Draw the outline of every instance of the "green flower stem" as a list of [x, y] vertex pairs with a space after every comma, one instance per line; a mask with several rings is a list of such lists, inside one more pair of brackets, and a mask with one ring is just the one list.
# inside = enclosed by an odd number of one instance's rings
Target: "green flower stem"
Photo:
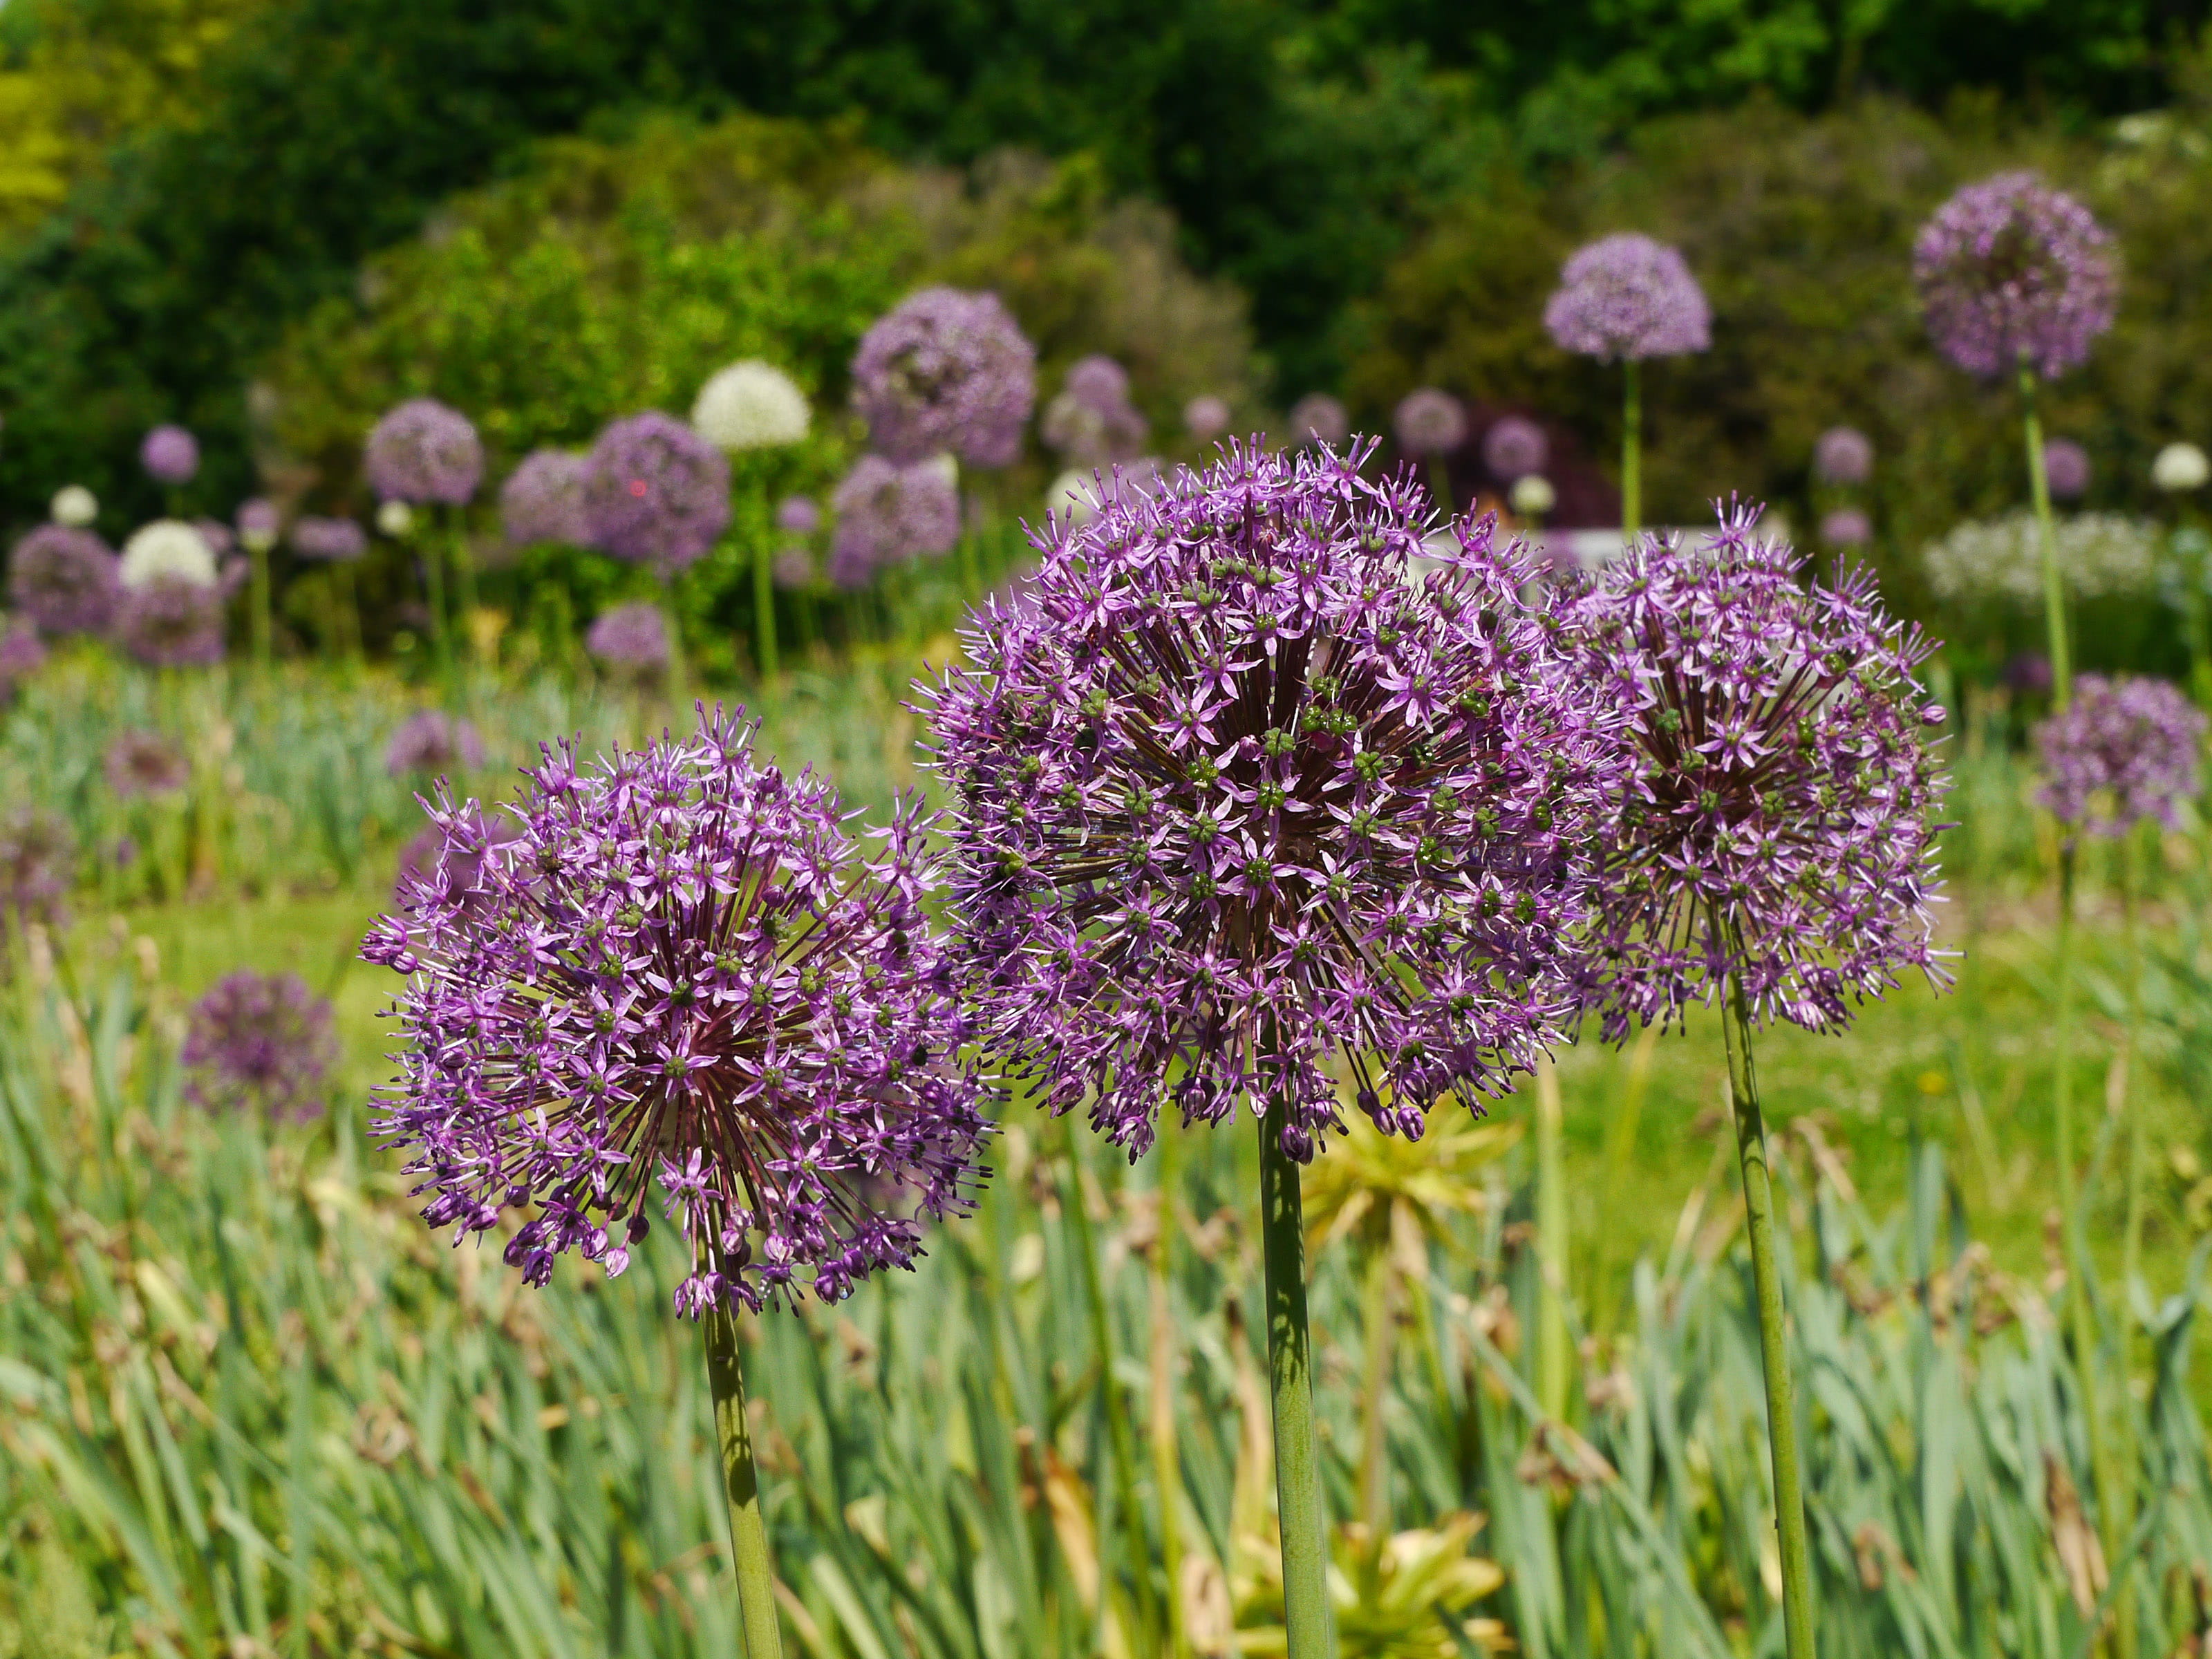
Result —
[[2023, 360], [2019, 366], [2018, 377], [2023, 407], [2024, 432], [2033, 507], [2039, 528], [2047, 628], [2052, 672], [2054, 711], [2063, 711], [2070, 702], [2072, 683], [2070, 650], [2055, 528], [2044, 455], [2044, 445], [2038, 407], [2038, 383], [2032, 368]]
[[268, 545], [261, 536], [256, 535], [248, 542], [251, 641], [257, 668], [266, 672], [272, 653], [271, 602]]
[[757, 1468], [747, 1419], [735, 1317], [726, 1306], [718, 1306], [706, 1317], [708, 1372], [722, 1462], [745, 1659], [781, 1659], [781, 1635], [766, 1531], [760, 1508]]
[[1161, 1553], [1165, 1575], [1167, 1650], [1171, 1659], [1188, 1659], [1190, 1650], [1182, 1583], [1180, 1527], [1182, 1486], [1176, 1429], [1175, 1368], [1178, 1348], [1171, 1303], [1172, 1246], [1178, 1234], [1179, 1155], [1183, 1130], [1170, 1114], [1163, 1113], [1155, 1153], [1158, 1210], [1152, 1260], [1152, 1389], [1150, 1435], [1159, 1506]]
[[1325, 1546], [1313, 1411], [1311, 1352], [1304, 1261], [1304, 1236], [1298, 1166], [1280, 1146], [1279, 1118], [1273, 1112], [1259, 1119], [1261, 1223], [1265, 1268], [1266, 1308], [1286, 1639], [1285, 1659], [1334, 1659], [1325, 1580]]
[[[674, 711], [676, 730], [683, 731], [688, 724], [685, 717], [691, 701], [687, 659], [682, 637], [680, 606], [677, 604], [672, 577], [662, 577], [662, 608], [666, 630], [669, 653], [666, 676], [669, 701]], [[651, 722], [647, 721], [648, 733]]]
[[[2142, 833], [2140, 827], [2127, 835], [2121, 849], [2121, 884], [2126, 963], [2126, 1020], [2121, 1080], [2125, 1138], [2125, 1212], [2123, 1273], [2114, 1310], [2119, 1376], [2124, 1380], [2132, 1374], [2132, 1357], [2128, 1312], [2140, 1266], [2146, 1150], [2142, 1110], [2134, 1085], [2136, 1061], [2140, 1050], [2140, 997], [2142, 977], [2136, 861]], [[2133, 1426], [2124, 1393], [2113, 1457], [2115, 1487], [2104, 1506], [2106, 1557], [2116, 1579], [2126, 1571], [2125, 1542], [2135, 1527], [2139, 1467]], [[2138, 1648], [2135, 1596], [2124, 1593], [2118, 1602], [2115, 1632], [2119, 1659], [2133, 1659]]]
[[1623, 514], [1624, 544], [1632, 543], [1642, 528], [1640, 467], [1642, 413], [1639, 362], [1633, 358], [1624, 361], [1624, 423], [1621, 492]]
[[457, 704], [454, 690], [454, 671], [446, 602], [444, 561], [438, 539], [428, 538], [420, 546], [434, 662], [449, 708]]
[[1774, 1204], [1766, 1142], [1753, 1060], [1748, 1011], [1740, 978], [1729, 975], [1724, 1027], [1731, 1099], [1744, 1184], [1767, 1407], [1783, 1591], [1785, 1650], [1789, 1659], [1814, 1659], [1814, 1647], [1809, 1553], [1794, 1404], [1794, 1386], [1787, 1346], [1784, 1294], [1775, 1244]]
[[1536, 1391], [1546, 1415], [1555, 1420], [1564, 1419], [1566, 1413], [1572, 1352], [1565, 1309], [1570, 1275], [1567, 1201], [1563, 1156], [1563, 1105], [1555, 1067], [1547, 1057], [1537, 1062], [1535, 1127], [1537, 1175], [1537, 1258], [1540, 1275]]
[[450, 550], [454, 575], [454, 621], [459, 633], [459, 643], [463, 657], [473, 659], [473, 618], [478, 608], [477, 580], [473, 557], [468, 546], [461, 512], [459, 508], [447, 508], [444, 541]]

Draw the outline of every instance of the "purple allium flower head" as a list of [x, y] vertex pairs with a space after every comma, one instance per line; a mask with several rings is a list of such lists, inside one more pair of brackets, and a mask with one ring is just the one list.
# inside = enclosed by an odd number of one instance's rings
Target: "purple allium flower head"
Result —
[[775, 520], [777, 529], [793, 535], [810, 536], [819, 531], [823, 521], [822, 509], [812, 498], [801, 495], [793, 495], [784, 499], [777, 507]]
[[1289, 410], [1288, 422], [1293, 447], [1312, 442], [1330, 445], [1342, 444], [1350, 434], [1350, 420], [1342, 403], [1325, 393], [1313, 392], [1302, 397]]
[[1705, 350], [1710, 343], [1710, 309], [1705, 295], [1678, 250], [1636, 233], [1605, 236], [1572, 254], [1562, 270], [1561, 284], [1547, 301], [1543, 322], [1555, 343], [1564, 349], [1606, 360], [1634, 360]]
[[665, 577], [690, 566], [710, 549], [731, 520], [730, 474], [728, 457], [682, 423], [654, 410], [611, 422], [600, 434], [590, 453], [581, 499], [589, 544], [629, 562], [652, 565]]
[[1838, 425], [1823, 431], [1814, 443], [1814, 471], [1821, 483], [1838, 486], [1855, 486], [1865, 483], [1870, 476], [1874, 458], [1874, 446], [1865, 434], [1852, 427]]
[[252, 498], [240, 504], [234, 515], [234, 524], [240, 538], [250, 547], [257, 542], [265, 548], [274, 545], [282, 531], [281, 512], [273, 502], [263, 498]]
[[222, 661], [224, 653], [224, 611], [227, 595], [221, 585], [203, 584], [179, 574], [161, 572], [142, 585], [123, 591], [114, 622], [114, 636], [129, 655], [144, 665], [159, 667], [211, 666]]
[[0, 616], [0, 696], [3, 696], [18, 682], [37, 672], [45, 664], [48, 653], [34, 626], [26, 619], [11, 620]]
[[1999, 678], [2007, 689], [2017, 694], [2041, 695], [2049, 693], [2054, 684], [2054, 674], [2048, 657], [2037, 652], [2021, 652], [2008, 659]]
[[9, 591], [13, 605], [46, 634], [103, 633], [112, 625], [120, 594], [118, 561], [103, 541], [89, 530], [50, 523], [33, 529], [16, 543], [11, 554]]
[[456, 836], [433, 823], [408, 841], [399, 854], [393, 896], [393, 904], [404, 907], [410, 894], [422, 890], [425, 884], [443, 902], [466, 908], [481, 908], [491, 894], [481, 879], [486, 855], [520, 838], [522, 830], [511, 816], [500, 811], [486, 817], [479, 808], [470, 819], [469, 833]]
[[23, 804], [0, 817], [0, 955], [6, 952], [9, 936], [28, 924], [55, 926], [65, 917], [65, 902], [73, 882], [76, 851], [74, 839], [66, 819], [42, 806]]
[[453, 718], [440, 709], [420, 710], [397, 727], [386, 747], [386, 763], [388, 775], [395, 778], [425, 773], [444, 773], [458, 766], [472, 771], [484, 765], [485, 750], [472, 722]]
[[[832, 550], [832, 574], [841, 586], [862, 586], [875, 568], [918, 556], [939, 556], [957, 543], [960, 526], [957, 491], [942, 467], [927, 462], [902, 467], [877, 455], [866, 455], [856, 463], [831, 498], [836, 522]], [[860, 580], [848, 584], [847, 577], [857, 572]]]
[[325, 562], [349, 562], [364, 557], [368, 550], [368, 536], [361, 526], [353, 520], [309, 515], [296, 520], [291, 527], [289, 541], [294, 552], [302, 558]]
[[223, 977], [192, 1006], [181, 1059], [191, 1077], [185, 1093], [195, 1103], [207, 1109], [254, 1109], [272, 1120], [308, 1120], [322, 1112], [324, 1082], [337, 1055], [331, 1006], [294, 973], [264, 975], [241, 969]]
[[1507, 415], [1492, 422], [1482, 438], [1481, 451], [1484, 465], [1492, 475], [1511, 484], [1527, 475], [1541, 473], [1548, 460], [1548, 441], [1538, 423], [1522, 416]]
[[521, 461], [501, 486], [500, 505], [505, 538], [514, 547], [547, 543], [583, 546], [592, 538], [583, 505], [586, 482], [590, 471], [590, 459], [580, 453], [545, 447], [533, 452]]
[[1844, 507], [1833, 510], [1824, 515], [1820, 522], [1820, 538], [1829, 546], [1840, 548], [1862, 546], [1871, 539], [1872, 527], [1867, 514], [1858, 508]]
[[1149, 429], [1147, 422], [1128, 400], [1128, 374], [1113, 358], [1096, 354], [1079, 360], [1068, 370], [1064, 389], [1047, 409], [1041, 430], [1044, 441], [1067, 462], [1095, 465], [1111, 460], [1132, 459], [1142, 452]]
[[809, 587], [814, 580], [815, 565], [813, 556], [805, 545], [787, 545], [776, 553], [772, 566], [772, 577], [776, 587], [788, 591]]
[[[397, 1010], [407, 1046], [377, 1129], [410, 1153], [427, 1221], [464, 1237], [535, 1206], [505, 1253], [529, 1284], [544, 1285], [564, 1250], [623, 1272], [658, 1206], [674, 1224], [692, 1265], [675, 1304], [691, 1316], [717, 1304], [840, 1300], [872, 1270], [908, 1266], [921, 1251], [922, 1219], [970, 1208], [987, 1122], [982, 1085], [960, 1056], [969, 1040], [922, 901], [933, 881], [920, 803], [902, 801], [872, 859], [847, 834], [836, 793], [808, 772], [791, 777], [750, 754], [750, 727], [717, 709], [690, 735], [582, 767], [565, 744], [528, 774], [515, 842], [483, 852], [472, 908], [428, 881], [411, 888], [404, 917], [380, 920], [362, 954], [411, 976]], [[471, 807], [434, 806], [453, 854], [477, 850]]]
[[433, 399], [422, 398], [406, 400], [386, 413], [372, 429], [365, 448], [364, 465], [368, 481], [380, 500], [460, 506], [471, 499], [483, 477], [484, 457], [474, 425], [462, 413]]
[[893, 461], [911, 464], [948, 451], [976, 465], [1001, 467], [1016, 460], [1035, 398], [1035, 349], [995, 295], [934, 287], [914, 294], [872, 326], [861, 340], [851, 367], [854, 406], [867, 423], [872, 447]]
[[2109, 235], [2083, 205], [2026, 171], [2004, 173], [1961, 189], [1939, 209], [1915, 238], [1914, 275], [1930, 334], [1942, 351], [1969, 373], [1995, 376], [2023, 362], [2048, 380], [2085, 361], [2092, 343], [2114, 320], [2118, 279]]
[[2077, 500], [2087, 489], [2091, 475], [2091, 464], [2087, 450], [2076, 441], [2063, 437], [2049, 440], [2044, 447], [2043, 458], [2048, 489], [2054, 499], [2067, 501]]
[[184, 752], [167, 738], [154, 732], [133, 729], [122, 732], [109, 744], [104, 757], [104, 769], [109, 785], [117, 795], [127, 799], [172, 794], [182, 790], [190, 780], [191, 765]]
[[1401, 398], [1394, 413], [1394, 428], [1401, 451], [1416, 455], [1437, 454], [1455, 449], [1465, 439], [1468, 423], [1464, 409], [1456, 397], [1435, 387], [1421, 387]]
[[[1472, 1106], [1535, 1060], [1573, 1002], [1564, 942], [1583, 925], [1599, 805], [1625, 781], [1626, 757], [1596, 693], [1569, 673], [1546, 622], [1517, 597], [1536, 567], [1523, 548], [1495, 546], [1488, 522], [1457, 527], [1446, 551], [1422, 546], [1433, 521], [1425, 495], [1407, 479], [1363, 479], [1371, 441], [1347, 453], [1230, 449], [1204, 473], [1182, 469], [1146, 492], [1108, 483], [1094, 517], [1044, 538], [1030, 614], [990, 606], [969, 630], [967, 660], [933, 689], [935, 765], [959, 801], [952, 911], [986, 1042], [1024, 1066], [1055, 1113], [1089, 1101], [1095, 1126], [1135, 1157], [1152, 1141], [1155, 1112], [1171, 1098], [1185, 1120], [1223, 1121], [1247, 1101], [1301, 1162], [1339, 1121], [1334, 1066], [1348, 1066], [1360, 1105], [1382, 1129], [1418, 1136], [1428, 1109], [1452, 1091]], [[1416, 579], [1411, 561], [1425, 551], [1437, 567]]]
[[669, 635], [660, 608], [647, 602], [635, 602], [615, 607], [595, 618], [584, 639], [587, 652], [611, 669], [635, 674], [646, 674], [666, 668], [669, 659]]
[[2177, 687], [2161, 679], [2127, 677], [2115, 680], [2085, 673], [2076, 678], [2069, 708], [2040, 724], [2037, 735], [2046, 779], [2037, 798], [2067, 826], [2114, 838], [2148, 818], [2177, 828], [2181, 804], [2200, 793], [2199, 758], [2208, 722]]
[[174, 486], [187, 483], [197, 474], [200, 460], [199, 447], [192, 434], [180, 426], [166, 424], [155, 427], [145, 434], [139, 451], [142, 465], [151, 478], [163, 485]]
[[1190, 400], [1184, 408], [1185, 428], [1193, 438], [1201, 443], [1212, 442], [1226, 432], [1231, 418], [1231, 412], [1225, 400], [1216, 395], [1204, 394]]
[[1699, 548], [1646, 541], [1606, 568], [1570, 611], [1591, 676], [1611, 680], [1629, 711], [1638, 772], [1608, 833], [1586, 1001], [1615, 1041], [1636, 1021], [1667, 1023], [1738, 975], [1751, 1016], [1827, 1030], [1849, 1023], [1848, 997], [1878, 995], [1913, 967], [1940, 985], [1946, 976], [1930, 945], [1935, 829], [1929, 817], [1947, 782], [1923, 738], [1923, 727], [1942, 720], [1914, 674], [1933, 648], [1919, 632], [1883, 614], [1869, 571], [1840, 572], [1832, 586], [1801, 587], [1791, 549], [1757, 537], [1755, 508], [1729, 512]]

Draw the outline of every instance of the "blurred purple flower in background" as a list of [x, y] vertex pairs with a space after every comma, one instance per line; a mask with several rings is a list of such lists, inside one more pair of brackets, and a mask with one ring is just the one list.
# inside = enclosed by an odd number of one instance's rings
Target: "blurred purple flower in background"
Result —
[[1824, 483], [1842, 487], [1864, 484], [1870, 476], [1874, 459], [1874, 446], [1865, 434], [1851, 427], [1840, 425], [1826, 429], [1816, 441], [1814, 454], [1814, 470], [1816, 477]]
[[151, 478], [164, 485], [175, 486], [188, 483], [198, 472], [200, 459], [198, 445], [191, 433], [180, 426], [166, 424], [155, 427], [143, 436], [139, 453], [142, 465]]
[[211, 666], [221, 662], [224, 654], [224, 606], [228, 593], [219, 580], [206, 583], [169, 570], [152, 574], [143, 584], [124, 589], [114, 619], [114, 636], [128, 654], [146, 665], [158, 667]]
[[471, 811], [468, 834], [453, 836], [434, 823], [410, 839], [399, 853], [392, 902], [404, 908], [411, 895], [428, 898], [432, 903], [479, 906], [488, 892], [480, 884], [486, 854], [520, 839], [522, 830], [508, 812], [496, 811], [488, 816], [478, 806]]
[[2085, 448], [2075, 441], [2061, 437], [2046, 441], [2043, 453], [2048, 489], [2054, 500], [2072, 501], [2079, 498], [2087, 490], [2092, 471], [2090, 459]]
[[2048, 380], [2085, 361], [2093, 341], [2112, 325], [2118, 280], [2110, 237], [2084, 206], [2029, 172], [2015, 170], [1963, 187], [1942, 206], [1917, 235], [1913, 273], [1930, 334], [1940, 350], [1968, 372], [1989, 376], [2006, 373], [2022, 362]]
[[11, 692], [15, 685], [38, 671], [46, 661], [47, 651], [34, 626], [27, 618], [0, 617], [0, 699]]
[[917, 556], [940, 556], [957, 544], [960, 525], [957, 489], [943, 467], [927, 461], [902, 467], [877, 455], [866, 455], [857, 462], [832, 496], [836, 521], [830, 568], [832, 580], [848, 591], [865, 586], [877, 568]]
[[586, 634], [586, 650], [607, 667], [631, 676], [645, 676], [667, 668], [671, 646], [665, 621], [659, 607], [650, 603], [635, 602], [616, 607], [597, 617]]
[[234, 523], [240, 540], [250, 549], [258, 547], [264, 551], [274, 547], [282, 532], [282, 515], [275, 504], [264, 499], [255, 498], [240, 504], [234, 515]]
[[473, 424], [459, 411], [425, 397], [405, 401], [386, 414], [373, 428], [365, 445], [364, 466], [370, 484], [380, 500], [418, 504], [463, 505], [472, 497], [482, 478], [484, 463], [483, 448]]
[[1350, 434], [1349, 417], [1341, 402], [1324, 393], [1313, 392], [1302, 397], [1290, 410], [1287, 419], [1293, 447], [1311, 442], [1331, 446], [1343, 443]]
[[1042, 440], [1068, 464], [1091, 465], [1133, 459], [1142, 452], [1150, 427], [1129, 400], [1129, 377], [1121, 365], [1110, 357], [1097, 354], [1079, 360], [1068, 369], [1063, 391], [1048, 406], [1042, 426]]
[[912, 463], [949, 452], [975, 465], [1003, 466], [1017, 459], [1036, 395], [1034, 349], [996, 295], [935, 287], [914, 294], [872, 326], [861, 340], [851, 366], [854, 405], [868, 426], [872, 447], [894, 462]]
[[12, 605], [46, 634], [103, 633], [112, 624], [121, 593], [118, 560], [94, 532], [78, 527], [49, 523], [34, 528], [16, 543], [11, 553], [9, 590]]
[[1542, 429], [1535, 422], [1519, 415], [1506, 415], [1492, 422], [1480, 443], [1483, 464], [1492, 475], [1510, 485], [1527, 475], [1543, 472], [1549, 458], [1549, 443]]
[[66, 819], [41, 805], [26, 804], [12, 806], [0, 820], [0, 957], [7, 952], [11, 935], [29, 925], [55, 926], [65, 918], [65, 901], [75, 879], [75, 840]]
[[110, 742], [104, 757], [104, 770], [111, 789], [120, 798], [133, 799], [168, 795], [183, 790], [191, 779], [190, 761], [178, 746], [156, 732], [134, 729], [122, 732]]
[[264, 975], [241, 969], [225, 975], [192, 1006], [181, 1059], [190, 1076], [185, 1095], [205, 1109], [254, 1109], [274, 1121], [304, 1121], [321, 1113], [325, 1079], [337, 1057], [331, 1006], [294, 973]]
[[786, 591], [794, 591], [811, 586], [815, 575], [815, 562], [812, 554], [805, 546], [791, 545], [781, 549], [775, 556], [772, 569], [772, 577], [776, 586]]
[[592, 466], [588, 456], [565, 450], [542, 447], [526, 457], [509, 475], [501, 489], [500, 507], [505, 539], [513, 547], [552, 543], [581, 547], [589, 544], [591, 534], [584, 507], [585, 487]]
[[1401, 448], [1408, 453], [1431, 457], [1456, 448], [1467, 434], [1467, 420], [1464, 408], [1456, 398], [1436, 387], [1421, 387], [1401, 398], [1394, 413], [1394, 428]]
[[1183, 416], [1186, 428], [1192, 438], [1201, 443], [1210, 443], [1227, 432], [1232, 414], [1225, 400], [1216, 395], [1204, 394], [1191, 399], [1184, 407]]
[[683, 423], [655, 410], [611, 422], [591, 450], [581, 497], [588, 544], [629, 562], [652, 565], [665, 580], [696, 562], [709, 550], [731, 521], [730, 469], [727, 457]]
[[1606, 360], [1639, 361], [1648, 357], [1702, 351], [1710, 346], [1710, 307], [1678, 250], [1637, 233], [1607, 236], [1577, 251], [1563, 266], [1560, 286], [1547, 301], [1543, 323], [1555, 342], [1564, 349]]
[[354, 520], [309, 515], [296, 520], [290, 529], [289, 542], [294, 552], [302, 558], [333, 562], [357, 561], [365, 556], [368, 546], [366, 531]]
[[457, 767], [473, 771], [484, 764], [485, 750], [473, 723], [451, 717], [441, 709], [424, 709], [410, 717], [394, 732], [386, 749], [387, 775], [398, 778], [416, 774], [449, 772]]
[[2195, 799], [2200, 792], [2199, 761], [2207, 719], [2175, 685], [2160, 679], [2130, 677], [2116, 679], [2085, 673], [2075, 678], [2070, 705], [2038, 727], [2037, 738], [2046, 776], [2037, 799], [2069, 828], [2118, 838], [2147, 819], [2176, 829], [2182, 802]]
[[1821, 518], [1820, 530], [1821, 541], [1829, 546], [1840, 548], [1862, 546], [1870, 541], [1872, 534], [1870, 520], [1863, 511], [1851, 507], [1832, 510]]
[[812, 498], [799, 494], [787, 497], [779, 503], [775, 514], [777, 529], [793, 535], [811, 536], [822, 527], [823, 515], [820, 507]]
[[2040, 652], [2021, 652], [2007, 659], [2000, 676], [2002, 684], [2016, 694], [2042, 695], [2047, 693], [2053, 688], [2054, 678], [2049, 658]]

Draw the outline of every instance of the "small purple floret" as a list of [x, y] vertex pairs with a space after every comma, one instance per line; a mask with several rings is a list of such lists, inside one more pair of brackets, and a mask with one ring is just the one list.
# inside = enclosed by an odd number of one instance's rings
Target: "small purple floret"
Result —
[[1401, 450], [1409, 454], [1425, 456], [1453, 451], [1465, 440], [1467, 427], [1466, 411], [1458, 398], [1436, 387], [1421, 387], [1404, 397], [1394, 412], [1394, 429]]
[[1495, 421], [1485, 433], [1480, 447], [1484, 465], [1493, 476], [1510, 483], [1530, 474], [1540, 474], [1548, 462], [1548, 440], [1537, 422], [1521, 416], [1507, 415]]
[[670, 655], [669, 632], [661, 610], [647, 602], [635, 602], [613, 608], [596, 618], [586, 634], [586, 651], [611, 668], [635, 676], [653, 672], [666, 668]]
[[1848, 426], [1836, 426], [1823, 432], [1815, 442], [1814, 459], [1814, 476], [1826, 484], [1848, 487], [1863, 484], [1870, 476], [1874, 459], [1874, 446], [1864, 433]]
[[501, 488], [500, 504], [505, 540], [512, 546], [552, 544], [581, 546], [588, 544], [592, 537], [583, 506], [585, 485], [591, 469], [588, 457], [573, 452], [549, 448], [534, 451], [520, 463]]
[[2087, 490], [2093, 468], [2087, 450], [2078, 442], [2063, 437], [2049, 440], [2044, 447], [2044, 461], [2047, 487], [2052, 498], [2062, 501], [2075, 501]]
[[368, 545], [367, 535], [361, 526], [353, 520], [308, 515], [295, 520], [289, 539], [294, 552], [302, 558], [328, 562], [350, 562], [365, 557]]

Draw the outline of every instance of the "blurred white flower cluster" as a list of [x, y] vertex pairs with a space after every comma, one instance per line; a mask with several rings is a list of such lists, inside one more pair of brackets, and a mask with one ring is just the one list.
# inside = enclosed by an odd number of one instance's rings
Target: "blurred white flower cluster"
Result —
[[[1940, 540], [1929, 544], [1922, 556], [1930, 587], [1940, 599], [1954, 603], [2002, 602], [2032, 606], [2042, 603], [2041, 551], [2033, 514], [2024, 510], [1998, 519], [1963, 521]], [[2089, 513], [2059, 520], [2055, 526], [2058, 563], [2069, 592], [2081, 598], [2149, 593], [2156, 584], [2162, 531], [2150, 521], [2115, 514]]]

